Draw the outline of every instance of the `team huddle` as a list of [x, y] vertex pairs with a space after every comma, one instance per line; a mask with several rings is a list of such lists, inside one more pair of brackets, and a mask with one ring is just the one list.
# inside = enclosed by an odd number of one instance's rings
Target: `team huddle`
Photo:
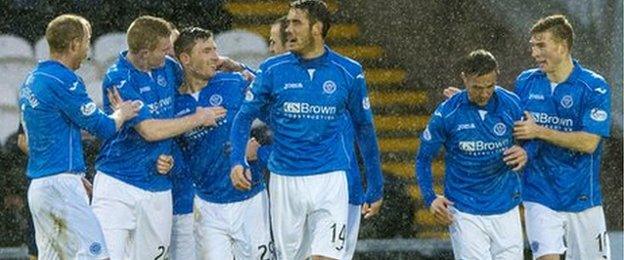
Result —
[[[219, 54], [211, 31], [193, 26], [179, 30], [164, 19], [145, 15], [134, 20], [127, 31], [128, 50], [122, 52], [103, 78], [103, 109], [88, 97], [83, 80], [74, 73], [88, 54], [92, 29], [88, 20], [76, 15], [62, 15], [49, 22], [46, 33], [51, 59], [40, 62], [28, 76], [20, 89], [20, 106], [29, 148], [28, 177], [32, 180], [27, 195], [35, 227], [40, 259], [350, 259], [354, 256], [361, 216], [368, 218], [377, 215], [382, 205], [383, 189], [380, 156], [363, 69], [359, 63], [334, 52], [324, 43], [332, 21], [326, 4], [319, 0], [301, 0], [291, 3], [288, 15], [272, 24], [269, 48], [273, 55], [255, 70]], [[541, 68], [526, 71], [518, 77], [515, 94], [495, 85], [499, 67], [493, 55], [483, 49], [472, 52], [464, 60], [461, 77], [467, 90], [446, 89], [448, 99], [439, 105], [423, 133], [416, 163], [417, 178], [425, 201], [439, 222], [449, 225], [456, 259], [523, 259], [523, 238], [518, 206], [522, 202], [526, 210], [526, 226], [534, 256], [546, 259], [564, 254], [571, 259], [609, 258], [598, 176], [602, 138], [609, 136], [610, 114], [610, 90], [604, 79], [571, 59], [572, 28], [562, 15], [542, 19], [532, 30], [533, 55]], [[85, 170], [80, 131], [85, 130], [103, 141], [96, 163], [97, 172], [92, 185], [83, 177]], [[441, 146], [446, 148], [445, 196], [436, 195], [432, 187], [431, 164]], [[356, 152], [356, 144], [364, 163], [366, 186], [362, 184]]]
[[[332, 51], [323, 41], [330, 27], [330, 14], [324, 1], [293, 1], [287, 17], [276, 22], [269, 49], [277, 56], [267, 59], [257, 71], [235, 61], [219, 56], [210, 30], [194, 27], [178, 30], [161, 18], [141, 15], [127, 29], [128, 48], [107, 71], [102, 86], [104, 108], [100, 110], [88, 96], [81, 78], [74, 73], [89, 51], [91, 26], [84, 17], [63, 14], [50, 22], [45, 33], [50, 49], [50, 60], [40, 62], [27, 78], [20, 91], [20, 104], [30, 152], [28, 175], [32, 180], [28, 195], [35, 226], [37, 247], [41, 259], [275, 259], [351, 259], [354, 252], [361, 214], [366, 218], [377, 215], [381, 206], [383, 180], [380, 167], [380, 159], [362, 67], [356, 62]], [[81, 146], [81, 128], [104, 140], [97, 158], [91, 202], [85, 188], [91, 185], [81, 176], [85, 169]], [[271, 130], [271, 142], [260, 145], [256, 137], [249, 138], [253, 120], [264, 122]], [[356, 141], [365, 162], [367, 186], [363, 188], [355, 154]], [[265, 168], [271, 173], [265, 178]]]

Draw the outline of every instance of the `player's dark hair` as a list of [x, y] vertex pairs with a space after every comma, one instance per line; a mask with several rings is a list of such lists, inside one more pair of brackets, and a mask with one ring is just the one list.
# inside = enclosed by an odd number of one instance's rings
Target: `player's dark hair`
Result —
[[174, 44], [174, 49], [178, 59], [182, 53], [190, 53], [193, 48], [196, 44], [198, 40], [207, 40], [213, 37], [213, 33], [209, 30], [196, 27], [187, 27], [182, 29]]
[[286, 41], [287, 36], [286, 32], [287, 22], [286, 16], [282, 16], [274, 21], [272, 25], [279, 25], [280, 31], [280, 40], [283, 45]]
[[498, 72], [498, 64], [496, 58], [488, 51], [482, 49], [478, 49], [468, 54], [464, 59], [461, 64], [461, 72], [466, 75], [477, 76], [481, 76], [490, 73], [494, 71]]
[[550, 32], [557, 41], [564, 41], [567, 45], [570, 52], [572, 49], [574, 38], [574, 32], [571, 24], [564, 15], [552, 15], [547, 17], [546, 17], [539, 20], [534, 24], [531, 30], [531, 34], [543, 33], [547, 31]]
[[298, 0], [291, 3], [290, 6], [292, 8], [304, 10], [307, 12], [310, 21], [310, 25], [312, 25], [318, 21], [322, 22], [322, 37], [324, 38], [326, 37], [331, 26], [331, 15], [327, 5], [324, 1], [320, 0]]

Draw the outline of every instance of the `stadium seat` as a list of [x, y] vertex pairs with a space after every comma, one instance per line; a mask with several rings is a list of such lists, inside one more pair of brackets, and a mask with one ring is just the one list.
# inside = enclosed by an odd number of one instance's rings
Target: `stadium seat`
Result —
[[121, 32], [113, 32], [101, 36], [95, 41], [94, 46], [94, 55], [95, 61], [102, 65], [105, 69], [106, 68], [113, 64], [119, 53], [120, 52], [127, 49], [126, 34]]
[[19, 126], [20, 118], [19, 110], [15, 108], [16, 109], [4, 109], [0, 108], [0, 122], [3, 122], [0, 128], [0, 143], [5, 144], [9, 136], [17, 131]]
[[268, 56], [268, 47], [264, 38], [254, 33], [243, 30], [237, 29], [236, 30], [232, 30], [216, 35], [215, 40], [220, 55], [226, 56], [243, 63], [256, 69], [260, 63]]
[[81, 66], [76, 72], [83, 80], [85, 84], [86, 85], [92, 82], [101, 81], [103, 76], [102, 74], [102, 70], [100, 66], [100, 65], [93, 61], [86, 61], [81, 64]]
[[22, 38], [17, 36], [5, 34], [0, 36], [0, 59], [33, 59], [34, 55], [34, 51], [29, 42]]
[[86, 89], [89, 96], [98, 106], [98, 107], [102, 107], [103, 102], [102, 81], [94, 81], [86, 84]]
[[48, 59], [49, 57], [49, 51], [47, 42], [45, 38], [44, 36], [35, 43], [34, 49], [35, 53], [35, 58], [37, 61], [42, 60]]
[[[45, 37], [43, 37], [37, 41], [35, 45], [34, 52], [35, 50], [35, 58], [37, 61], [41, 60], [45, 60], [49, 59], [49, 48], [46, 40]], [[90, 50], [89, 57], [93, 57], [94, 53], [93, 46]]]
[[0, 71], [2, 71], [3, 77], [0, 81], [0, 107], [7, 107], [17, 106], [17, 100], [19, 88], [25, 79], [27, 75], [33, 68], [35, 64], [31, 61], [23, 60], [5, 60], [0, 62]]

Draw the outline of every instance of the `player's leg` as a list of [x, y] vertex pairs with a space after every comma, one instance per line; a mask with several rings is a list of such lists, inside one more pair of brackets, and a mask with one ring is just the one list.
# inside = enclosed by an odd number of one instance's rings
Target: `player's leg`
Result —
[[309, 255], [314, 259], [341, 259], [344, 254], [347, 234], [346, 227], [348, 211], [348, 196], [346, 174], [343, 170], [307, 177], [307, 186], [312, 198], [313, 208], [308, 216], [306, 225], [310, 232], [311, 236], [311, 241]]
[[524, 248], [524, 243], [519, 208], [518, 206], [513, 209], [505, 213], [490, 217], [489, 216], [491, 228], [489, 230], [489, 234], [491, 238], [491, 247], [492, 259], [505, 260], [509, 259], [511, 260], [515, 259], [520, 260], [524, 258], [523, 252]]
[[528, 239], [534, 259], [547, 260], [559, 260], [561, 255], [566, 251], [566, 247], [564, 243], [565, 225], [565, 220], [564, 216], [549, 208], [540, 204], [531, 202], [524, 202], [523, 204], [525, 208], [525, 222], [527, 235]]
[[452, 207], [450, 210], [453, 215], [453, 221], [449, 228], [453, 252], [455, 259], [491, 259], [491, 252], [490, 239], [488, 234], [486, 231], [487, 227], [483, 217], [462, 212]]
[[40, 259], [59, 259], [58, 251], [55, 242], [57, 235], [54, 218], [53, 219], [54, 205], [60, 204], [60, 198], [56, 195], [59, 195], [46, 178], [34, 179], [29, 186], [28, 191], [28, 202], [32, 217], [35, 231], [35, 239], [38, 250], [38, 255]]
[[225, 210], [222, 204], [210, 203], [196, 196], [194, 200], [194, 232], [197, 249], [196, 253], [197, 259], [233, 259], [232, 244], [227, 228], [229, 227], [229, 215], [224, 213]]
[[568, 219], [567, 231], [565, 235], [568, 248], [566, 252], [566, 259], [610, 259], [610, 246], [609, 239], [607, 234], [604, 213], [602, 206], [596, 206], [577, 213], [564, 213]]
[[[88, 198], [79, 175], [71, 174], [59, 174], [51, 177], [44, 178], [41, 182], [33, 181], [34, 185], [44, 188], [29, 194], [29, 201], [37, 210], [33, 211], [34, 216], [36, 212], [35, 225], [40, 227], [41, 234], [45, 236], [38, 239], [43, 243], [43, 251], [40, 257], [83, 259], [108, 259], [108, 254], [100, 226], [88, 203]], [[39, 192], [43, 190], [47, 190], [47, 195]], [[41, 198], [43, 196], [50, 196], [47, 200]], [[45, 218], [41, 213], [48, 213]]]
[[136, 218], [135, 214], [136, 202], [142, 191], [137, 188], [122, 182], [99, 171], [94, 178], [93, 189], [92, 209], [100, 224], [102, 229], [108, 250], [111, 259], [124, 259], [129, 254], [128, 250], [131, 240], [131, 236], [136, 227]]
[[194, 217], [192, 212], [188, 214], [173, 215], [173, 222], [170, 255], [172, 260], [195, 259], [195, 241], [193, 231], [194, 226], [193, 221]]
[[134, 244], [129, 250], [131, 259], [152, 259], [156, 260], [167, 259], [169, 255], [169, 249], [171, 236], [173, 212], [171, 190], [158, 192], [149, 192], [145, 191], [143, 198], [137, 203], [136, 216], [137, 219], [134, 237]]
[[303, 181], [304, 177], [299, 177], [285, 176], [271, 173], [269, 182], [270, 204], [271, 223], [277, 259], [298, 259], [296, 255], [299, 249], [303, 247], [303, 242], [306, 218], [308, 211], [305, 203], [311, 190], [307, 187]]
[[360, 225], [361, 215], [361, 205], [357, 205], [349, 204], [347, 226], [347, 234], [345, 244], [345, 253], [342, 259], [348, 260], [353, 258], [357, 242]]
[[274, 252], [274, 248], [271, 237], [269, 220], [269, 203], [266, 189], [257, 194], [253, 197], [239, 203], [235, 210], [235, 214], [232, 222], [233, 228], [232, 238], [234, 239], [233, 250], [235, 259], [240, 260], [251, 259], [260, 260], [268, 260], [273, 259]]

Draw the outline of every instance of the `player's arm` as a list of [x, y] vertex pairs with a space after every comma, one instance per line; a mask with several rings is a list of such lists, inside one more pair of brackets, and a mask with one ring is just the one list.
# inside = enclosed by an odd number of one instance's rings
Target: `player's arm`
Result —
[[[514, 138], [521, 140], [540, 139], [555, 145], [561, 147], [580, 152], [587, 153], [593, 153], [598, 146], [601, 139], [600, 135], [592, 132], [584, 131], [563, 132], [551, 129], [538, 125], [532, 116], [527, 112], [525, 112], [525, 121], [516, 121], [514, 128]], [[609, 129], [608, 125], [604, 128]]]
[[21, 122], [20, 121], [18, 132], [17, 141], [17, 145], [20, 150], [26, 155], [28, 155], [28, 141], [27, 136], [24, 130], [24, 128]]
[[157, 141], [167, 139], [181, 134], [200, 126], [212, 126], [216, 125], [216, 121], [220, 118], [224, 117], [226, 113], [225, 109], [221, 107], [211, 107], [209, 108], [197, 107], [195, 114], [173, 119], [146, 119], [135, 125], [134, 128], [146, 141]]
[[230, 134], [230, 141], [232, 145], [232, 152], [230, 157], [231, 173], [230, 175], [233, 186], [240, 190], [247, 190], [251, 189], [251, 176], [245, 158], [246, 145], [250, 135], [251, 125], [254, 119], [260, 117], [266, 110], [269, 101], [271, 88], [270, 83], [271, 74], [259, 70], [255, 80], [251, 83], [251, 87], [247, 89], [244, 102], [236, 115], [232, 124], [232, 128]]
[[415, 160], [415, 167], [416, 179], [420, 189], [425, 204], [438, 222], [447, 225], [452, 222], [452, 215], [448, 209], [453, 203], [441, 195], [435, 193], [433, 185], [432, 162], [444, 141], [446, 136], [444, 128], [444, 121], [442, 117], [439, 113], [434, 113], [431, 118], [426, 128], [421, 135], [420, 147]]
[[[226, 110], [221, 107], [207, 108], [198, 107], [194, 114], [172, 119], [153, 119], [147, 107], [140, 102], [135, 104], [141, 104], [139, 108], [138, 116], [128, 123], [147, 141], [157, 141], [167, 139], [181, 134], [199, 126], [210, 126], [215, 125], [217, 120], [225, 115]], [[122, 100], [127, 99], [141, 100], [141, 98], [133, 89], [128, 81], [124, 81], [117, 87], [105, 87], [107, 94], [107, 103], [113, 108], [119, 105]]]
[[60, 110], [74, 123], [101, 139], [106, 139], [114, 135], [117, 130], [121, 128], [122, 124], [136, 116], [138, 108], [129, 101], [122, 102], [113, 113], [109, 116], [99, 109], [95, 103], [90, 99], [82, 82], [78, 81], [70, 85], [64, 84], [51, 88], [56, 99], [55, 101]]
[[381, 168], [380, 152], [373, 121], [373, 116], [368, 95], [364, 74], [360, 70], [360, 74], [356, 76], [353, 82], [353, 88], [350, 94], [347, 106], [348, 111], [352, 121], [358, 146], [362, 154], [364, 161], [367, 183], [367, 187], [365, 195], [365, 203], [363, 206], [364, 217], [368, 218], [377, 214], [381, 208], [383, 196], [383, 176]]

